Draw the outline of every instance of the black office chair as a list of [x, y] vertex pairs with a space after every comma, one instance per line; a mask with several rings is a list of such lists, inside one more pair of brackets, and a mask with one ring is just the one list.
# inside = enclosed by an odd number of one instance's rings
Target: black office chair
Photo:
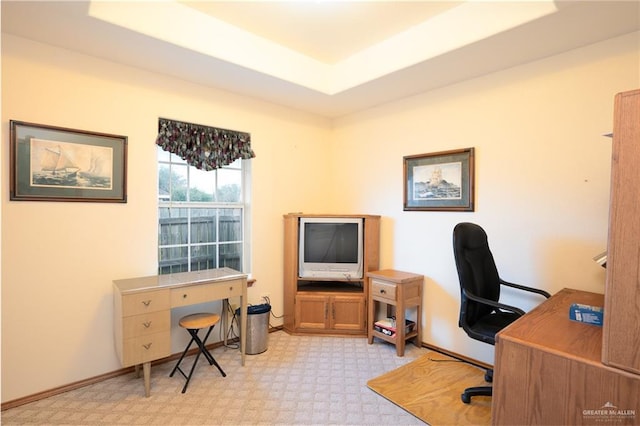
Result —
[[[453, 234], [454, 255], [461, 289], [461, 304], [459, 320], [459, 326], [473, 339], [495, 345], [495, 334], [524, 314], [524, 311], [515, 307], [499, 303], [501, 285], [539, 294], [547, 298], [551, 295], [545, 291], [507, 282], [500, 278], [491, 252], [489, 248], [486, 232], [479, 226], [472, 223], [459, 223], [454, 227]], [[492, 386], [466, 388], [460, 399], [465, 403], [469, 403], [472, 396], [479, 395], [492, 396]], [[485, 381], [492, 382], [493, 378], [493, 370], [489, 369], [485, 374]]]

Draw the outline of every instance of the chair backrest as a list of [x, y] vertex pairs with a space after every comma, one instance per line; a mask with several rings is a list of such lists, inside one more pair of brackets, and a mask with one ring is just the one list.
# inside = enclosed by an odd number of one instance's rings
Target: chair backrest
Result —
[[463, 289], [470, 294], [494, 301], [498, 301], [500, 297], [500, 280], [493, 256], [489, 248], [486, 232], [478, 225], [466, 222], [457, 224], [454, 228], [453, 237], [454, 256], [461, 290], [461, 302], [459, 322], [459, 326], [465, 329], [474, 325], [479, 318], [491, 312], [492, 308], [469, 299], [464, 295]]

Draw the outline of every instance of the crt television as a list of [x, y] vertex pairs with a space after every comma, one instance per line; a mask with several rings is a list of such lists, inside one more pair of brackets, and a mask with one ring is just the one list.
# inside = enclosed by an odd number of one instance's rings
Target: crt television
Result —
[[300, 218], [299, 227], [299, 261], [298, 274], [300, 278], [341, 279], [363, 279], [363, 218], [314, 217], [312, 218]]

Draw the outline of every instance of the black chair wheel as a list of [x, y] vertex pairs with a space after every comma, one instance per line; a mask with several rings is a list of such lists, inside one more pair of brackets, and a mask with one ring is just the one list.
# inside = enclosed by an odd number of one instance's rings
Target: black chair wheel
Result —
[[461, 399], [463, 403], [468, 404], [471, 402], [471, 396], [466, 393], [462, 393], [461, 395]]
[[491, 372], [487, 371], [485, 374], [484, 379], [486, 382], [491, 383], [493, 380], [493, 374]]

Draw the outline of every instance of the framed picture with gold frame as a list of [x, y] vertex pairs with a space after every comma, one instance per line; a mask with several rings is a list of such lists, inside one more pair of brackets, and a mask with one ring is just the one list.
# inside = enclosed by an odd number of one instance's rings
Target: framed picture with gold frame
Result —
[[407, 156], [403, 157], [404, 161], [404, 211], [474, 211], [474, 148], [462, 149]]

